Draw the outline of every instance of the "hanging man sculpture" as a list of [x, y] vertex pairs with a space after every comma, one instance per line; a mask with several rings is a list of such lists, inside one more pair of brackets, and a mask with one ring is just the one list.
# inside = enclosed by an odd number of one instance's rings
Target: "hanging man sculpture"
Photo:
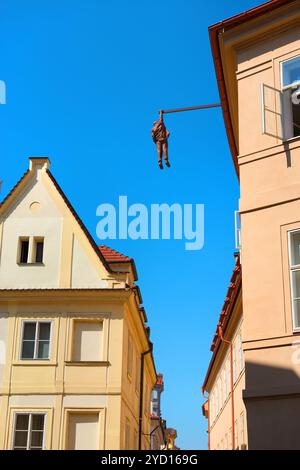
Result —
[[163, 121], [163, 115], [160, 111], [160, 119], [154, 122], [151, 132], [152, 132], [152, 138], [156, 146], [157, 151], [158, 155], [158, 160], [159, 168], [163, 170], [162, 155], [164, 156], [165, 163], [167, 167], [171, 167], [168, 158], [168, 140], [170, 133], [166, 128]]

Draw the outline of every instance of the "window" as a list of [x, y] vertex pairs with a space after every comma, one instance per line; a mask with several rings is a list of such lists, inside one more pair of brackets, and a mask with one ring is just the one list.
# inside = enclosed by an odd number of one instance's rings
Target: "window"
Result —
[[74, 323], [73, 346], [72, 360], [76, 362], [88, 361], [100, 361], [102, 356], [102, 334], [103, 326], [102, 321], [83, 321], [75, 320]]
[[138, 394], [139, 393], [140, 381], [140, 359], [139, 354], [136, 354], [136, 361], [135, 378], [135, 390]]
[[220, 375], [218, 382], [219, 396], [219, 409], [221, 410], [223, 403], [223, 394], [222, 379]]
[[243, 412], [240, 416], [240, 427], [241, 449], [243, 449], [245, 444], [244, 427], [244, 416]]
[[20, 243], [20, 254], [19, 261], [21, 264], [25, 264], [28, 263], [29, 247], [29, 238], [20, 238], [19, 245]]
[[229, 444], [228, 445], [228, 449], [232, 449], [232, 428], [230, 428], [229, 431], [228, 436], [228, 440]]
[[130, 333], [128, 333], [128, 339], [127, 362], [127, 372], [130, 377], [132, 377], [132, 373], [133, 357], [133, 348], [132, 339]]
[[49, 359], [50, 349], [51, 322], [35, 321], [37, 322], [25, 321], [23, 324], [22, 347], [21, 350], [21, 359]]
[[37, 263], [42, 263], [43, 261], [44, 240], [43, 238], [42, 238], [34, 238], [34, 262]]
[[291, 287], [292, 306], [293, 322], [293, 326], [295, 330], [300, 330], [300, 231], [289, 232], [289, 251], [290, 265]]
[[225, 402], [227, 397], [227, 380], [226, 367], [224, 366], [222, 374], [223, 376], [223, 402]]
[[211, 401], [211, 417], [212, 423], [215, 419], [216, 414], [215, 405], [215, 394], [213, 391]]
[[16, 450], [42, 450], [44, 446], [43, 444], [44, 436], [45, 414], [27, 413], [19, 413], [15, 415], [15, 424], [14, 428], [13, 449]]
[[149, 388], [147, 384], [148, 383], [145, 383], [144, 394], [144, 413], [147, 415], [149, 413], [150, 409], [150, 397]]
[[234, 445], [235, 449], [238, 449], [238, 422], [239, 421], [235, 420], [235, 426], [234, 435], [235, 433], [234, 438]]
[[233, 351], [232, 350], [233, 358], [233, 380], [235, 384], [235, 382], [237, 377], [236, 364], [236, 349], [234, 344], [232, 345]]
[[267, 84], [262, 84], [261, 90], [262, 102], [262, 124], [263, 134], [269, 135], [281, 140], [286, 140], [291, 138], [300, 136], [300, 55], [291, 59], [281, 62], [281, 89], [277, 89]]
[[238, 353], [239, 369], [240, 373], [243, 369], [243, 354], [242, 341], [241, 334], [239, 334], [238, 337]]
[[18, 257], [17, 262], [21, 264], [39, 264], [43, 263], [44, 243], [44, 237], [19, 237], [19, 244]]
[[219, 411], [219, 402], [218, 391], [218, 387], [216, 384], [215, 397], [215, 410], [216, 416], [218, 415]]

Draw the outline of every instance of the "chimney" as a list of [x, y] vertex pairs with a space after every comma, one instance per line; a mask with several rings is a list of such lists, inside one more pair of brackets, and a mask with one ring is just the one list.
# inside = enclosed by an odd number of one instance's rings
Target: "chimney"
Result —
[[50, 160], [47, 158], [49, 157], [29, 157], [29, 170], [37, 172], [39, 170], [46, 170], [50, 168]]

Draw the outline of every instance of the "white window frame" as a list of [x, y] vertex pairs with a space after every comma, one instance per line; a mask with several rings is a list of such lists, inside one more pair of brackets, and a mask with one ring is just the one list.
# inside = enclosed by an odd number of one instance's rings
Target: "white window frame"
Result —
[[295, 326], [295, 313], [294, 300], [300, 299], [300, 298], [298, 298], [294, 297], [293, 278], [293, 274], [291, 274], [295, 271], [300, 271], [300, 264], [298, 265], [292, 265], [292, 234], [295, 233], [299, 232], [300, 234], [300, 229], [298, 229], [294, 230], [288, 231], [288, 241], [289, 263], [289, 270], [290, 282], [290, 286], [292, 313], [292, 318], [293, 332], [296, 332], [295, 333], [300, 331], [300, 324], [299, 327]]
[[[22, 321], [21, 336], [19, 359], [22, 361], [49, 361], [51, 357], [52, 333], [53, 335], [53, 320], [32, 320], [28, 319]], [[38, 324], [43, 323], [50, 323], [49, 347], [49, 351], [48, 358], [41, 358], [37, 357], [38, 345], [39, 341], [37, 339], [37, 328], [36, 326], [35, 333], [35, 337], [34, 342], [35, 340], [34, 349], [34, 357], [32, 358], [22, 358], [23, 341], [25, 324], [27, 323], [34, 323]], [[39, 332], [39, 327], [38, 330]]]
[[27, 411], [19, 411], [14, 413], [13, 424], [13, 432], [11, 448], [13, 450], [15, 450], [15, 444], [14, 446], [15, 441], [16, 427], [17, 420], [17, 416], [22, 415], [30, 416], [29, 417], [28, 430], [26, 450], [31, 450], [30, 446], [31, 442], [32, 424], [32, 416], [35, 415], [43, 415], [44, 417], [43, 435], [42, 450], [45, 450], [45, 438], [47, 422], [47, 412], [41, 412], [35, 411], [37, 412]]

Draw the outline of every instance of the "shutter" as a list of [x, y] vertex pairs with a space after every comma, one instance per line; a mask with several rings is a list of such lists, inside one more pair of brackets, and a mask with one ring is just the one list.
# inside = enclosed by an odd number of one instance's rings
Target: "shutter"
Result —
[[283, 111], [283, 93], [279, 90], [263, 83], [261, 85], [261, 95], [262, 117], [262, 133], [280, 140], [284, 140], [284, 134]]

